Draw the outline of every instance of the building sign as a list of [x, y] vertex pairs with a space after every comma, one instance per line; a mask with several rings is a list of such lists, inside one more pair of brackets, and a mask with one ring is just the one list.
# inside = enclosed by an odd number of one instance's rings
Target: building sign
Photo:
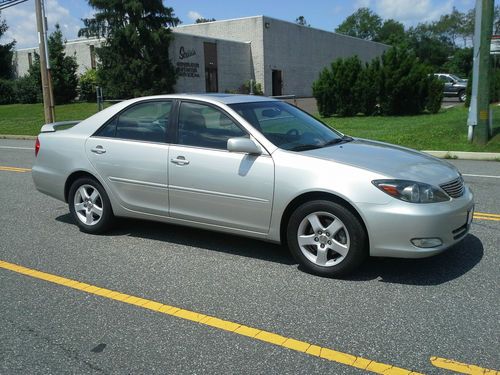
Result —
[[[200, 64], [196, 62], [178, 61], [176, 64], [176, 70], [178, 77], [199, 78], [200, 76], [199, 72]], [[191, 57], [196, 56], [196, 51], [194, 48], [190, 49], [187, 49], [182, 45], [179, 50], [179, 54], [178, 56], [179, 60], [185, 60]]]
[[500, 35], [492, 35], [491, 39], [490, 50], [490, 54], [500, 54]]
[[192, 49], [187, 50], [183, 47], [185, 46], [181, 46], [179, 52], [179, 59], [185, 59], [196, 55], [196, 52], [194, 48]]

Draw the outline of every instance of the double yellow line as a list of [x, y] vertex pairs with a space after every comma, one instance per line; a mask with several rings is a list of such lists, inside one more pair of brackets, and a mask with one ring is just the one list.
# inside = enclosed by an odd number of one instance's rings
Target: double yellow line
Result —
[[476, 220], [485, 220], [496, 221], [500, 221], [500, 215], [496, 214], [486, 213], [479, 212], [475, 212], [473, 218]]
[[28, 172], [32, 170], [29, 168], [12, 167], [6, 166], [0, 166], [0, 171], [4, 171], [19, 172], [23, 173], [24, 172]]

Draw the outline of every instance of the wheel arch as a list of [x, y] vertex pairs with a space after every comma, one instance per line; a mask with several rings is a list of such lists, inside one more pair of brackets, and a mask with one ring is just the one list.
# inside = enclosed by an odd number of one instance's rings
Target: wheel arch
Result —
[[287, 240], [286, 231], [289, 220], [293, 212], [301, 205], [306, 202], [314, 200], [328, 200], [343, 206], [350, 211], [353, 215], [357, 217], [362, 226], [365, 231], [367, 240], [368, 241], [367, 248], [370, 249], [370, 241], [367, 227], [362, 217], [356, 208], [349, 202], [345, 199], [332, 193], [319, 191], [314, 191], [312, 192], [305, 192], [296, 197], [287, 205], [281, 218], [280, 227], [280, 235], [281, 243], [285, 246]]
[[64, 198], [66, 203], [68, 203], [68, 197], [71, 186], [76, 180], [82, 177], [87, 177], [96, 180], [102, 187], [103, 185], [96, 176], [89, 172], [84, 170], [79, 170], [71, 173], [66, 180], [64, 188]]

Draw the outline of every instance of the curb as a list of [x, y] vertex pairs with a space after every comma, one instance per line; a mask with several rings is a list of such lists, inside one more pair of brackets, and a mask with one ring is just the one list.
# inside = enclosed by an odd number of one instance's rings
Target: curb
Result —
[[35, 140], [37, 137], [38, 136], [20, 135], [4, 135], [0, 134], [0, 139], [5, 139], [24, 140]]
[[490, 161], [500, 161], [500, 153], [486, 152], [473, 152], [451, 151], [433, 151], [423, 150], [422, 152], [426, 153], [438, 158], [447, 159], [473, 160]]

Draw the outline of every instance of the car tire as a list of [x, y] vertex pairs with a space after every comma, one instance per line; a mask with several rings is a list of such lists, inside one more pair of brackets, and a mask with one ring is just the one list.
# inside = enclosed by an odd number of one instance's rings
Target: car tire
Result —
[[287, 226], [287, 240], [288, 246], [295, 260], [308, 271], [317, 275], [329, 277], [338, 277], [346, 275], [358, 267], [368, 255], [368, 239], [366, 231], [359, 218], [348, 209], [340, 204], [326, 200], [316, 200], [302, 204], [292, 213]]
[[114, 216], [108, 195], [100, 183], [94, 179], [89, 177], [83, 177], [76, 180], [71, 186], [69, 191], [68, 200], [69, 209], [73, 218], [81, 231], [92, 234], [100, 234], [110, 229]]
[[460, 92], [459, 90], [458, 97], [460, 102], [465, 102], [466, 100], [466, 95], [465, 90], [461, 90]]

